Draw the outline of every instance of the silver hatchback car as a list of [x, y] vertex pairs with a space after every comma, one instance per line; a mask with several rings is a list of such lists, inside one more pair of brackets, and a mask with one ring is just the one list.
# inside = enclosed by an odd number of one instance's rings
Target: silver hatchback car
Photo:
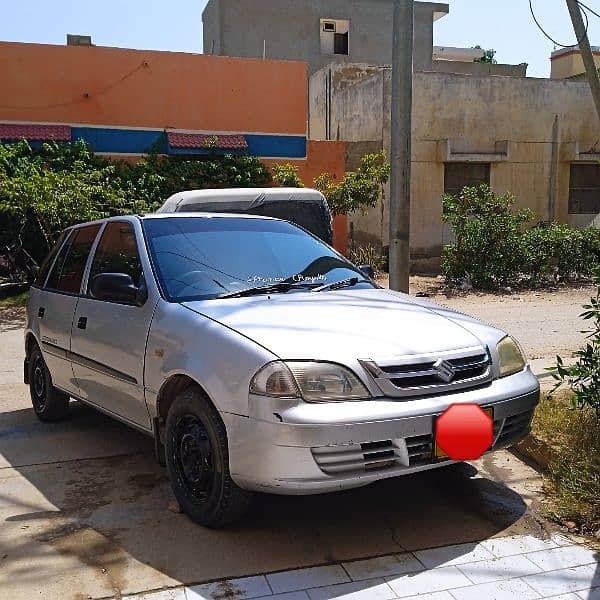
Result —
[[189, 518], [208, 527], [220, 527], [242, 516], [254, 491], [281, 494], [313, 494], [363, 486], [375, 481], [452, 464], [435, 444], [436, 419], [454, 403], [481, 405], [494, 417], [494, 440], [490, 450], [512, 445], [528, 433], [540, 389], [516, 342], [505, 333], [462, 314], [378, 286], [365, 272], [306, 231], [285, 221], [261, 217], [208, 214], [169, 214], [112, 218], [67, 229], [44, 264], [30, 295], [26, 333], [25, 380], [30, 386], [34, 410], [43, 422], [65, 418], [72, 397], [154, 437], [157, 457], [168, 468], [174, 494]]

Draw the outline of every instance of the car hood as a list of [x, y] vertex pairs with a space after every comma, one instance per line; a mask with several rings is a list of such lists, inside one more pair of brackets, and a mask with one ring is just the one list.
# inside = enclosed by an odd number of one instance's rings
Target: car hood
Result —
[[494, 344], [503, 337], [502, 333], [465, 315], [391, 291], [382, 289], [347, 289], [320, 293], [302, 292], [245, 298], [184, 302], [184, 306], [224, 325], [251, 339], [282, 359], [295, 359], [341, 361], [363, 358], [373, 359], [439, 352]]

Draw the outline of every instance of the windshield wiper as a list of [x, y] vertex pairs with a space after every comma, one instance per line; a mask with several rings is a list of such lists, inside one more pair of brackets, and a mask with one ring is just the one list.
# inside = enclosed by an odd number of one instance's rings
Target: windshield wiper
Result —
[[343, 280], [314, 288], [312, 291], [315, 292], [329, 291], [341, 289], [349, 287], [353, 287], [361, 283], [371, 283], [371, 281], [364, 279], [359, 279], [358, 277], [354, 277]]
[[309, 289], [314, 287], [315, 284], [279, 282], [280, 283], [261, 286], [253, 287], [238, 291], [222, 294], [215, 297], [218, 299], [239, 298], [264, 294], [279, 293], [286, 293], [294, 289]]

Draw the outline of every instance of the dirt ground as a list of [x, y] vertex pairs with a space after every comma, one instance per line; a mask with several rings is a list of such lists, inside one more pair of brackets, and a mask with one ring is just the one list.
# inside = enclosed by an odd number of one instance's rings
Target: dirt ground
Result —
[[[566, 359], [585, 342], [585, 334], [581, 332], [586, 326], [580, 315], [583, 308], [596, 293], [595, 286], [584, 286], [577, 288], [566, 288], [554, 290], [530, 291], [496, 294], [471, 291], [464, 292], [448, 290], [441, 278], [417, 276], [412, 276], [411, 281], [411, 295], [423, 294], [431, 301], [475, 317], [500, 328], [511, 334], [521, 343], [528, 357], [535, 365], [554, 364], [557, 354]], [[380, 284], [387, 287], [388, 283], [387, 277], [383, 277], [378, 280]]]

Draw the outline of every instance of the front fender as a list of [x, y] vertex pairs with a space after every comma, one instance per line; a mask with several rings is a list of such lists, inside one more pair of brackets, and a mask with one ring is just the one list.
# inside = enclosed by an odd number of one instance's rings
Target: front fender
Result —
[[248, 390], [251, 379], [260, 368], [277, 357], [256, 343], [224, 325], [197, 313], [179, 304], [166, 302], [161, 300], [156, 310], [149, 333], [146, 351], [145, 374], [146, 400], [152, 417], [157, 417], [157, 401], [160, 390], [165, 382], [175, 375], [186, 375], [201, 385], [219, 412], [248, 416]]

